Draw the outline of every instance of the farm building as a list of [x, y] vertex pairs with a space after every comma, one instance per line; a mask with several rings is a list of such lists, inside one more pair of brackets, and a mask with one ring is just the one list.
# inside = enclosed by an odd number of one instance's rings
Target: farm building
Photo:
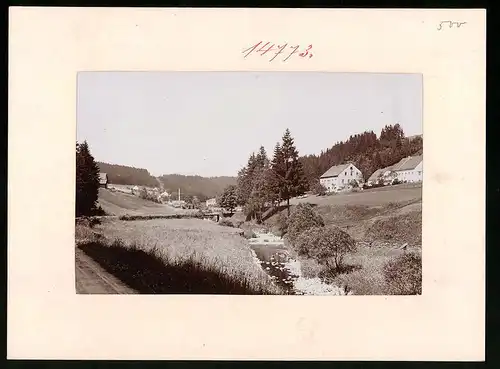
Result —
[[99, 183], [100, 187], [107, 188], [108, 186], [108, 178], [106, 173], [99, 173]]
[[356, 181], [359, 185], [363, 178], [362, 172], [351, 163], [344, 164], [333, 166], [320, 177], [320, 182], [329, 192], [333, 192], [350, 186], [351, 181]]
[[423, 178], [423, 155], [417, 156], [409, 156], [402, 159], [397, 163], [388, 167], [376, 170], [370, 177], [367, 182], [368, 185], [372, 185], [381, 182], [385, 184], [390, 184], [396, 179], [401, 182], [412, 183], [421, 182]]
[[211, 198], [206, 201], [206, 206], [209, 207], [215, 207], [217, 204], [216, 198]]
[[392, 171], [395, 171], [397, 175], [397, 179], [402, 182], [406, 182], [410, 183], [417, 182], [421, 182], [423, 177], [423, 155], [417, 156], [409, 156], [403, 159], [399, 162], [393, 166]]

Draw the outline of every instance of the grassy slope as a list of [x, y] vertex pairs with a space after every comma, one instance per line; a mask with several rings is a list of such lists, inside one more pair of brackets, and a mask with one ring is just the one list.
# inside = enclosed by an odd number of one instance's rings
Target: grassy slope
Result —
[[[358, 241], [358, 251], [346, 257], [346, 263], [354, 268], [351, 272], [343, 274], [330, 276], [330, 281], [340, 286], [346, 285], [357, 295], [374, 294], [385, 294], [386, 290], [382, 273], [382, 267], [390, 259], [403, 253], [398, 247], [407, 241], [410, 251], [421, 253], [422, 213], [422, 188], [417, 186], [403, 186], [398, 186], [374, 189], [357, 193], [335, 195], [323, 197], [312, 196], [305, 199], [293, 199], [291, 203], [307, 202], [316, 205], [315, 209], [323, 218], [326, 224], [334, 224], [342, 228]], [[317, 277], [323, 268], [312, 260], [302, 260], [302, 272], [309, 277]], [[274, 215], [265, 222], [269, 225], [274, 226], [278, 215]]]
[[[106, 269], [120, 278], [129, 285], [146, 293], [181, 293], [183, 287], [186, 293], [209, 293], [209, 280], [213, 285], [212, 293], [282, 293], [277, 287], [271, 284], [267, 275], [254, 260], [248, 242], [238, 234], [240, 230], [228, 227], [224, 227], [208, 221], [196, 219], [161, 219], [134, 221], [125, 221], [107, 218], [92, 228], [80, 223], [76, 228], [76, 237], [78, 246]], [[114, 214], [148, 214], [165, 211], [165, 207], [123, 193], [101, 190], [99, 200], [105, 211], [113, 210]], [[152, 268], [163, 276], [158, 277], [144, 270]], [[172, 279], [167, 283], [161, 281], [168, 276]], [[143, 283], [138, 280], [146, 278], [150, 282]], [[113, 246], [113, 240], [122, 240]], [[198, 280], [186, 279], [189, 275]], [[166, 265], [167, 270], [161, 268], [162, 263]], [[186, 285], [181, 286], [184, 277]], [[133, 248], [134, 244], [139, 250]]]
[[145, 200], [133, 195], [120, 192], [115, 192], [105, 189], [100, 189], [98, 202], [107, 214], [112, 215], [160, 215], [174, 214], [182, 210], [170, 207], [166, 205], [158, 204], [151, 201]]
[[[381, 241], [410, 242], [416, 245], [421, 243], [422, 186], [407, 186], [403, 185], [376, 189], [347, 194], [340, 194], [320, 197], [316, 196], [311, 196], [305, 199], [291, 199], [292, 207], [301, 202], [314, 204], [316, 210], [323, 218], [327, 224], [334, 224], [344, 229], [353, 237], [359, 241]], [[277, 214], [269, 218], [266, 223], [272, 226], [277, 222]]]

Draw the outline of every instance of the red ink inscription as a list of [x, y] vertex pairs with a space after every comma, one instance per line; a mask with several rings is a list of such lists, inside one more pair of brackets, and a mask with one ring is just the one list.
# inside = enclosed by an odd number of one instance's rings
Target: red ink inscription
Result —
[[[259, 41], [259, 42], [252, 46], [243, 50], [244, 58], [246, 58], [252, 54], [256, 54], [262, 56], [266, 55], [267, 53], [272, 54], [271, 51], [275, 51], [273, 56], [269, 59], [269, 63], [273, 61], [281, 54], [284, 58], [281, 60], [285, 62], [289, 59], [296, 54], [302, 58], [310, 58], [314, 55], [311, 50], [313, 45], [309, 45], [306, 49], [300, 47], [300, 45], [290, 46], [286, 42], [282, 45], [271, 44], [270, 42], [263, 43], [263, 41]], [[300, 49], [303, 49], [303, 52], [299, 52]]]

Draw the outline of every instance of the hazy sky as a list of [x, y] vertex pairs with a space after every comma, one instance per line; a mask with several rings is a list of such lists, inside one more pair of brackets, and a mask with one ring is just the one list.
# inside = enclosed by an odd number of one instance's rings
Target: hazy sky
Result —
[[275, 143], [280, 140], [285, 129], [289, 127], [300, 155], [317, 153], [331, 147], [336, 141], [345, 140], [352, 134], [373, 130], [378, 136], [384, 125], [399, 122], [408, 136], [422, 133], [422, 76], [416, 75], [343, 73], [278, 72], [85, 72], [78, 75], [77, 141], [87, 140], [96, 160], [111, 163], [146, 168], [154, 175], [177, 173], [191, 175], [196, 174], [204, 176], [233, 175], [245, 164], [249, 155], [263, 145], [271, 156]]

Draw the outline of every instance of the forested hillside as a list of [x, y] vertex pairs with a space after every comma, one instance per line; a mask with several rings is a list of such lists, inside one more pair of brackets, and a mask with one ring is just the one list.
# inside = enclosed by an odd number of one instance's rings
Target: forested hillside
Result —
[[236, 185], [236, 177], [227, 177], [223, 176], [219, 177], [212, 177], [190, 176], [175, 174], [170, 174], [168, 175], [164, 175], [158, 178], [163, 182], [166, 191], [175, 193], [180, 187], [182, 198], [187, 197], [197, 196], [200, 201], [204, 201], [209, 198], [215, 197], [223, 192], [224, 188], [230, 185]]
[[422, 136], [413, 136], [406, 139], [403, 129], [398, 123], [393, 126], [389, 125], [383, 128], [379, 137], [372, 131], [366, 131], [362, 133], [351, 136], [345, 141], [338, 142], [330, 148], [322, 152], [318, 155], [310, 155], [301, 157], [301, 159], [306, 177], [311, 184], [316, 182], [318, 178], [332, 166], [351, 161], [362, 171], [365, 180], [377, 169], [393, 165], [406, 156], [422, 154], [423, 144], [423, 140]]
[[109, 182], [112, 184], [133, 185], [148, 186], [154, 187], [155, 186], [159, 186], [157, 180], [150, 174], [148, 170], [142, 168], [138, 168], [127, 166], [97, 162], [100, 172], [107, 173]]

